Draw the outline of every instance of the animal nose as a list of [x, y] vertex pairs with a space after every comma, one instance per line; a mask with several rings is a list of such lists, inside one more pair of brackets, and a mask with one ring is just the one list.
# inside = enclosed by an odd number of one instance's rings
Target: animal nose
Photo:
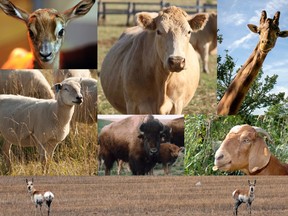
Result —
[[77, 96], [76, 98], [79, 103], [82, 103], [83, 101], [83, 96]]
[[185, 58], [178, 56], [171, 56], [173, 57], [169, 57], [168, 60], [168, 64], [172, 72], [173, 71], [178, 72], [184, 69], [185, 65]]
[[220, 156], [216, 156], [216, 160], [220, 160], [224, 158], [224, 155], [222, 154], [218, 155]]
[[158, 151], [158, 149], [156, 148], [152, 148], [151, 147], [150, 152], [152, 155], [157, 153]]
[[41, 57], [46, 58], [47, 58], [52, 55], [52, 52], [48, 53], [43, 53], [40, 51], [39, 53]]

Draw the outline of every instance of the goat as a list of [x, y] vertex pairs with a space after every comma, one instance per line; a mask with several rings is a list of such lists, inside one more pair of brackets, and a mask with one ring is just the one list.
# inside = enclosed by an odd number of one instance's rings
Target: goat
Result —
[[33, 185], [33, 177], [31, 181], [28, 181], [28, 179], [26, 179], [27, 188], [28, 192], [31, 197], [31, 201], [35, 204], [37, 210], [38, 205], [40, 208], [41, 216], [42, 214], [42, 204], [45, 203], [48, 208], [48, 216], [50, 215], [50, 207], [52, 202], [54, 198], [54, 194], [52, 192], [48, 191], [42, 192], [35, 189]]
[[249, 179], [248, 181], [249, 186], [249, 190], [242, 190], [236, 189], [232, 194], [232, 196], [235, 200], [234, 208], [233, 212], [235, 216], [237, 216], [238, 212], [238, 207], [243, 203], [247, 203], [247, 208], [249, 212], [249, 215], [251, 215], [251, 207], [252, 203], [255, 198], [254, 192], [255, 192], [256, 179], [252, 184]]
[[[16, 66], [23, 61], [31, 63], [25, 63], [30, 67], [36, 69], [60, 69], [60, 49], [63, 43], [66, 25], [73, 19], [83, 16], [88, 13], [95, 2], [95, 0], [83, 0], [73, 7], [61, 13], [54, 9], [39, 9], [30, 14], [23, 10], [16, 7], [13, 3], [8, 0], [0, 0], [0, 7], [4, 13], [25, 22], [28, 29], [28, 39], [32, 54], [21, 50], [20, 55], [18, 48], [15, 56], [13, 51], [8, 60], [2, 67], [4, 69], [24, 69]], [[17, 62], [14, 58], [18, 58]]]
[[225, 139], [222, 143], [220, 147], [215, 154], [215, 158], [213, 170], [232, 171], [240, 170], [248, 175], [288, 175], [288, 165], [280, 162], [275, 156], [271, 154], [267, 145], [261, 135], [265, 136], [271, 141], [270, 135], [266, 131], [261, 128], [248, 125], [237, 125], [230, 130]]

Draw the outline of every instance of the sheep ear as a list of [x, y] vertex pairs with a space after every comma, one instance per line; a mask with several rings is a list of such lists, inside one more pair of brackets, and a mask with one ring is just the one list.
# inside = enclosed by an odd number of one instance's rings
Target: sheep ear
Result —
[[249, 172], [252, 173], [253, 173], [265, 167], [269, 162], [271, 155], [270, 151], [269, 151], [268, 147], [264, 141], [261, 137], [257, 137], [256, 141], [252, 144], [249, 156]]
[[52, 88], [52, 90], [54, 90], [57, 94], [62, 88], [64, 86], [60, 83], [55, 84]]

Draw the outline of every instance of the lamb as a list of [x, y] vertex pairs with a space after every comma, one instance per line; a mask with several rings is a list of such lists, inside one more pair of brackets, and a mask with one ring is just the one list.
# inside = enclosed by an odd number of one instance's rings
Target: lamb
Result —
[[235, 202], [233, 214], [236, 216], [238, 215], [238, 207], [243, 203], [247, 203], [247, 208], [249, 212], [249, 215], [251, 215], [251, 207], [253, 200], [254, 202], [255, 197], [254, 193], [255, 191], [256, 179], [252, 184], [249, 179], [248, 181], [249, 187], [249, 191], [236, 189], [232, 194], [232, 196], [235, 200]]
[[8, 172], [11, 171], [10, 151], [12, 144], [17, 144], [22, 147], [35, 146], [40, 154], [40, 159], [44, 173], [48, 172], [48, 165], [47, 163], [53, 156], [54, 151], [58, 143], [65, 139], [69, 132], [71, 119], [74, 112], [74, 105], [78, 105], [82, 103], [83, 99], [81, 92], [81, 87], [79, 83], [72, 80], [68, 80], [54, 85], [56, 92], [56, 99], [39, 99], [16, 95], [0, 95], [0, 134], [4, 137], [4, 142], [2, 146], [2, 150]]
[[213, 170], [232, 171], [240, 170], [248, 175], [288, 175], [288, 165], [280, 162], [275, 156], [271, 154], [266, 143], [261, 135], [265, 136], [271, 141], [270, 135], [266, 131], [261, 128], [248, 125], [237, 125], [230, 130], [225, 139], [222, 143], [220, 147], [215, 154], [215, 160]]
[[33, 185], [33, 179], [32, 177], [32, 181], [28, 181], [28, 179], [26, 179], [27, 188], [28, 192], [31, 197], [31, 201], [35, 204], [36, 208], [36, 210], [39, 205], [41, 214], [42, 216], [42, 205], [45, 201], [45, 203], [48, 208], [48, 216], [50, 215], [50, 207], [52, 202], [54, 198], [54, 194], [52, 192], [48, 191], [42, 192], [35, 189]]
[[32, 97], [46, 99], [50, 99], [54, 98], [54, 94], [49, 83], [43, 75], [39, 70], [0, 70], [0, 94], [20, 94], [20, 95]]
[[89, 70], [87, 69], [85, 70], [73, 69], [65, 70], [54, 70], [53, 74], [54, 82], [55, 83], [59, 83], [66, 79], [66, 78], [73, 77], [82, 77], [91, 78], [91, 74]]

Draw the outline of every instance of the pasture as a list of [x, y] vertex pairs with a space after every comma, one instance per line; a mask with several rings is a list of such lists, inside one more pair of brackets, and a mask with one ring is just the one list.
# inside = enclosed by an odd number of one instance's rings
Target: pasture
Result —
[[[71, 127], [70, 132], [66, 138], [56, 147], [52, 161], [49, 161], [49, 171], [48, 175], [97, 175], [97, 161], [96, 157], [97, 153], [97, 124], [89, 125], [78, 123], [75, 126]], [[14, 155], [12, 158], [12, 171], [11, 175], [42, 175], [41, 163], [38, 153], [34, 147], [22, 148], [16, 145], [12, 147]], [[42, 72], [51, 85], [53, 84], [52, 71], [48, 70], [43, 70]], [[1, 152], [0, 157], [0, 175], [6, 174], [5, 173], [3, 157]], [[4, 140], [0, 133], [0, 148]], [[96, 77], [96, 71], [94, 70], [91, 76]], [[45, 124], [44, 120], [42, 124]]]
[[[249, 177], [245, 176], [206, 177], [202, 176], [192, 177], [183, 176], [179, 177], [157, 177], [153, 176], [123, 177], [119, 176], [101, 177], [70, 177], [60, 176], [58, 177], [34, 177], [34, 185], [36, 189], [43, 190], [51, 190], [55, 196], [51, 206], [51, 215], [74, 216], [107, 215], [111, 216], [122, 215], [149, 215], [158, 216], [162, 215], [171, 216], [179, 215], [196, 216], [207, 216], [232, 215], [233, 206], [234, 202], [231, 194], [237, 188], [247, 188]], [[288, 215], [287, 198], [285, 191], [287, 191], [288, 187], [287, 177], [250, 177], [250, 179], [257, 179], [255, 194], [255, 199], [252, 205], [252, 215], [257, 216], [269, 216]], [[1, 196], [0, 215], [6, 216], [15, 215], [29, 216], [35, 214], [35, 208], [31, 201], [26, 189], [26, 176], [16, 177], [0, 177], [0, 192]], [[247, 215], [246, 207], [244, 204], [239, 207], [239, 216]], [[43, 206], [43, 213], [47, 210]], [[201, 186], [195, 184], [201, 182]]]
[[[188, 105], [183, 111], [183, 114], [196, 114], [203, 113], [201, 114], [216, 113], [216, 77], [217, 73], [216, 71], [217, 59], [216, 55], [210, 55], [209, 62], [209, 66], [211, 69], [210, 75], [201, 72], [199, 85], [197, 90], [194, 96]], [[101, 18], [98, 22], [102, 25], [98, 25], [98, 69], [101, 74], [101, 65], [105, 56], [113, 45], [118, 39], [121, 34], [127, 27], [125, 26], [126, 20], [126, 15], [107, 15], [105, 23], [101, 23]], [[98, 110], [99, 114], [119, 114], [119, 112], [112, 107], [105, 97], [100, 83], [99, 81], [98, 90]], [[195, 1], [186, 0], [184, 1], [177, 0], [173, 1], [169, 1], [169, 3], [177, 5], [191, 5]], [[150, 0], [146, 2], [159, 2], [154, 0]], [[216, 1], [206, 1], [212, 3], [216, 3]]]

